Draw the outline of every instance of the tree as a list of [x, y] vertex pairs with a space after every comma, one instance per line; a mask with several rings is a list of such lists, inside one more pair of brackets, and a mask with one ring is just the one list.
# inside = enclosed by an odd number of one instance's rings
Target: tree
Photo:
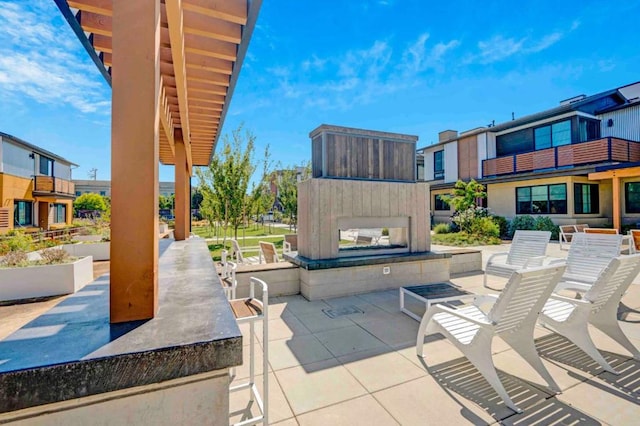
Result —
[[249, 198], [248, 196], [248, 212], [253, 216], [258, 218], [264, 214], [272, 208], [275, 200], [275, 195], [271, 190], [271, 175], [270, 171], [272, 164], [270, 157], [269, 147], [268, 144], [264, 151], [263, 169], [261, 179], [257, 186], [254, 182]]
[[289, 218], [290, 230], [292, 226], [297, 225], [297, 182], [308, 179], [311, 173], [310, 166], [310, 162], [306, 165], [301, 167], [294, 167], [279, 171], [276, 178], [278, 193], [278, 200], [283, 210], [284, 215]]
[[172, 195], [166, 196], [160, 195], [159, 198], [159, 209], [173, 209], [175, 196], [173, 193]]
[[85, 193], [76, 198], [73, 204], [74, 209], [76, 212], [81, 210], [96, 211], [103, 212], [107, 211], [107, 204], [102, 196], [96, 193]]
[[452, 195], [446, 195], [442, 196], [443, 201], [452, 207], [453, 207], [456, 212], [464, 211], [477, 206], [478, 199], [485, 199], [487, 195], [484, 186], [473, 179], [467, 183], [463, 181], [459, 180], [456, 183]]
[[215, 215], [215, 219], [231, 226], [234, 230], [234, 237], [237, 238], [237, 231], [244, 218], [246, 210], [246, 197], [249, 181], [255, 169], [252, 159], [254, 148], [255, 136], [249, 131], [243, 131], [242, 126], [232, 131], [231, 138], [227, 134], [223, 138], [223, 147], [221, 152], [213, 157], [211, 164], [206, 168], [200, 169], [196, 172], [200, 180], [200, 189], [203, 195], [203, 201], [209, 213]]

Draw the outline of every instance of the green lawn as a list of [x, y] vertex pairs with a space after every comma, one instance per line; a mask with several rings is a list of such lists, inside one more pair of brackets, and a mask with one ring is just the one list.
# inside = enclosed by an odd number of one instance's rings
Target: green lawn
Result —
[[[282, 235], [295, 233], [295, 231], [291, 230], [287, 227], [286, 228], [280, 227], [271, 227], [271, 231], [268, 225], [250, 225], [246, 228], [240, 227], [238, 230], [238, 237], [239, 241], [243, 236], [250, 237], [258, 237], [272, 235]], [[214, 238], [217, 236], [212, 233], [210, 226], [193, 226], [192, 232], [201, 237], [206, 238]], [[227, 231], [227, 237], [231, 236], [232, 239], [234, 234], [233, 228], [229, 228]], [[223, 233], [221, 228], [219, 234], [220, 239], [222, 239]]]
[[[261, 239], [248, 239], [244, 240], [241, 238], [238, 239], [238, 243], [242, 248], [247, 247], [256, 247], [256, 251], [243, 251], [243, 256], [247, 257], [254, 256], [258, 256], [259, 251], [257, 249], [259, 241], [262, 241], [274, 243], [280, 254], [283, 246], [283, 237], [266, 237]], [[214, 261], [219, 261], [221, 258], [221, 250], [226, 246], [226, 250], [230, 250], [231, 246], [229, 239], [223, 247], [222, 240], [220, 238], [220, 243], [211, 242], [208, 245], [209, 250]]]

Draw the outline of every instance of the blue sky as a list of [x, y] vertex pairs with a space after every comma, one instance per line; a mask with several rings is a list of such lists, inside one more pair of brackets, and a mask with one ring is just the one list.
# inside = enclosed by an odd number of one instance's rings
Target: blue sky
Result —
[[[435, 2], [422, 0], [320, 1], [265, 0], [222, 132], [226, 134], [241, 123], [255, 134], [258, 156], [266, 144], [271, 145], [272, 159], [285, 165], [299, 164], [310, 159], [309, 131], [324, 123], [419, 135], [418, 147], [437, 141], [437, 132], [447, 129], [466, 130], [491, 123], [510, 120], [512, 111], [518, 117], [558, 105], [558, 101], [580, 94], [592, 94], [640, 80], [640, 50], [637, 32], [640, 1], [611, 2], [593, 1], [480, 2], [474, 1]], [[0, 1], [0, 110], [0, 130], [46, 148], [79, 164], [73, 178], [85, 179], [89, 169], [96, 167], [99, 179], [110, 178], [110, 90], [51, 0]], [[161, 180], [173, 180], [173, 167], [162, 167]]]

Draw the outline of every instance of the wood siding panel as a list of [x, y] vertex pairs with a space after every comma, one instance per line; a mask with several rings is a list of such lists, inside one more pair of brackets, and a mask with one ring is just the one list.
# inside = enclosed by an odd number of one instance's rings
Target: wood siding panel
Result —
[[595, 141], [582, 143], [578, 144], [561, 146], [557, 148], [558, 154], [558, 165], [559, 167], [563, 166], [585, 164], [608, 160], [608, 143], [607, 138]]
[[476, 136], [471, 136], [469, 137], [458, 139], [458, 178], [464, 180], [469, 180], [473, 178], [477, 178], [477, 163], [478, 159], [477, 154], [477, 140]]
[[312, 141], [312, 176], [315, 178], [322, 176], [322, 164], [323, 160], [322, 143], [322, 135], [317, 135]]
[[611, 150], [612, 160], [617, 161], [629, 161], [629, 154], [628, 150], [629, 148], [629, 144], [627, 141], [611, 138]]

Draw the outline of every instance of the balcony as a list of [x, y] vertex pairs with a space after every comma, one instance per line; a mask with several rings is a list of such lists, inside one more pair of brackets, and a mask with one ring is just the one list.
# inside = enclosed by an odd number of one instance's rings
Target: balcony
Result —
[[484, 160], [482, 165], [483, 178], [570, 167], [584, 165], [611, 162], [640, 162], [640, 142], [610, 137], [595, 140], [550, 148], [536, 151], [505, 156]]
[[72, 182], [61, 178], [48, 176], [34, 176], [34, 187], [33, 192], [37, 195], [52, 195], [71, 196], [75, 196], [75, 184]]

